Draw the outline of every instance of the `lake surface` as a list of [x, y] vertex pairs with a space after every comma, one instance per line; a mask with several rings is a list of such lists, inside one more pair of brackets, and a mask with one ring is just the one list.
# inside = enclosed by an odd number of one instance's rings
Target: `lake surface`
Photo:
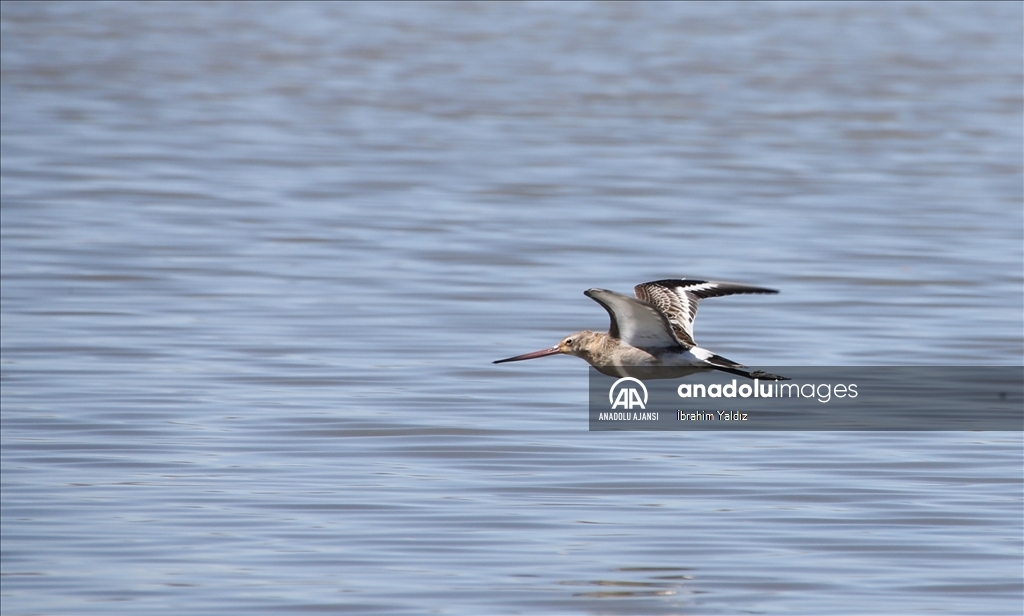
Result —
[[607, 316], [581, 292], [593, 286], [627, 292], [638, 282], [685, 275], [780, 288], [781, 295], [711, 299], [696, 322], [698, 342], [750, 366], [1022, 365], [1024, 305], [1022, 4], [251, 4], [2, 4], [2, 529], [2, 605], [6, 614], [677, 614], [1020, 614], [1022, 602], [1024, 442], [1016, 432], [588, 433], [586, 364], [565, 356], [494, 367], [492, 360], [550, 346], [569, 332], [607, 327]]

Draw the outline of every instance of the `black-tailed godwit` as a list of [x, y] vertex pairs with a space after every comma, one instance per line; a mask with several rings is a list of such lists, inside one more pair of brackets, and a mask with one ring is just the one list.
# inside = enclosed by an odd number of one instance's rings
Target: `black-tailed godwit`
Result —
[[636, 298], [601, 289], [588, 289], [584, 294], [602, 305], [611, 317], [608, 334], [586, 330], [566, 336], [554, 347], [495, 361], [500, 363], [524, 360], [559, 354], [579, 356], [603, 373], [612, 376], [641, 376], [645, 378], [675, 378], [703, 370], [718, 370], [754, 379], [789, 380], [785, 377], [752, 370], [698, 346], [693, 337], [693, 325], [699, 303], [702, 299], [737, 294], [777, 294], [776, 290], [733, 283], [685, 279], [668, 279], [638, 284], [634, 289]]

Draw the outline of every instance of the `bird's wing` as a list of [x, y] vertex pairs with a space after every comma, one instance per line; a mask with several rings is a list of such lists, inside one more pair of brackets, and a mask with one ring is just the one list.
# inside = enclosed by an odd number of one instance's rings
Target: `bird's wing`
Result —
[[668, 279], [639, 284], [634, 289], [637, 298], [661, 312], [669, 323], [675, 336], [684, 347], [696, 346], [693, 333], [693, 323], [695, 319], [699, 302], [703, 299], [728, 295], [753, 293], [768, 294], [779, 293], [775, 290], [733, 283], [685, 279]]
[[610, 316], [609, 336], [619, 339], [629, 345], [640, 348], [663, 348], [680, 346], [666, 317], [654, 307], [642, 301], [611, 291], [596, 288], [585, 291], [585, 295], [593, 299], [604, 307]]

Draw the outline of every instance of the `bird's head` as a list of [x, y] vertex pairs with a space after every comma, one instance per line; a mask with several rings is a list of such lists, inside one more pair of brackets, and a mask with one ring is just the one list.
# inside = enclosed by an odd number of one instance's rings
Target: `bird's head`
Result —
[[503, 363], [537, 358], [557, 354], [573, 355], [587, 359], [601, 336], [604, 335], [588, 330], [584, 330], [565, 337], [556, 345], [550, 348], [537, 351], [496, 361], [492, 363]]

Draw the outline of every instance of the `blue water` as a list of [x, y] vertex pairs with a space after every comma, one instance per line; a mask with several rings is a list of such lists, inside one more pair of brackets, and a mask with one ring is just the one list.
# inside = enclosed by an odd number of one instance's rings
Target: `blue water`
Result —
[[503, 613], [620, 614], [1019, 614], [1024, 600], [1024, 442], [1020, 433], [589, 433], [586, 364], [566, 356], [494, 367], [492, 360], [548, 346], [572, 331], [607, 327], [607, 316], [581, 292], [593, 286], [627, 292], [636, 283], [668, 277], [706, 277], [779, 288], [781, 295], [717, 298], [703, 304], [696, 331], [701, 345], [748, 365], [1020, 365], [1024, 356], [1024, 38], [1020, 3], [914, 4], [265, 4], [3, 3], [0, 84], [2, 431], [2, 608], [4, 614]]

